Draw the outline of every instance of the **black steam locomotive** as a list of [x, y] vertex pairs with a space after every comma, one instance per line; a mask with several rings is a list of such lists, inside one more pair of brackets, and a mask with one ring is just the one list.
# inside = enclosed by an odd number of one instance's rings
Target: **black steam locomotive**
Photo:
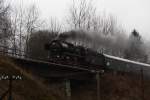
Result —
[[48, 50], [49, 54], [49, 60], [53, 62], [64, 64], [75, 65], [81, 66], [85, 66], [97, 68], [99, 69], [100, 68], [104, 68], [105, 66], [105, 59], [104, 55], [96, 52], [90, 49], [87, 49], [81, 46], [76, 46], [72, 44], [62, 40], [54, 40], [52, 41], [48, 44], [45, 45], [45, 49]]

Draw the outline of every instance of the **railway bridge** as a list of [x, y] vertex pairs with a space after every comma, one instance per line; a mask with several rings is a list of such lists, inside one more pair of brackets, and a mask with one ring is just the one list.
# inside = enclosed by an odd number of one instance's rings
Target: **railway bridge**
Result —
[[[7, 51], [2, 49], [1, 54], [2, 55], [4, 55], [8, 57], [17, 65], [23, 69], [24, 69], [27, 71], [31, 72], [36, 76], [37, 76], [46, 80], [50, 80], [63, 81], [65, 82], [66, 95], [67, 95], [68, 100], [71, 100], [71, 86], [72, 82], [70, 81], [82, 82], [80, 81], [92, 82], [96, 83], [96, 88], [97, 100], [100, 100], [101, 95], [100, 85], [102, 81], [101, 78], [101, 74], [105, 73], [104, 72], [104, 70], [100, 69], [95, 69], [91, 67], [87, 66], [82, 67], [74, 65], [67, 65], [50, 62], [42, 60], [33, 59], [29, 57], [25, 57], [27, 56], [22, 54], [24, 54], [24, 52], [20, 54], [14, 54], [12, 51], [14, 50], [8, 49]], [[122, 72], [133, 73], [139, 74], [141, 78], [141, 84], [143, 84], [144, 77], [147, 76], [149, 77], [150, 76], [149, 71], [150, 73], [150, 65], [129, 60], [104, 54], [104, 55], [106, 58], [107, 68], [114, 71], [118, 71]], [[144, 92], [143, 93], [144, 95]]]
[[[95, 81], [97, 85], [94, 86], [96, 86], [97, 100], [101, 100], [99, 99], [100, 97], [100, 74], [104, 71], [100, 69], [98, 70], [92, 69], [91, 67], [89, 68], [88, 66], [80, 67], [81, 66], [58, 64], [59, 63], [50, 62], [42, 60], [33, 59], [24, 55], [20, 55], [19, 53], [15, 54], [11, 52], [11, 49], [5, 48], [5, 50], [4, 52], [2, 48], [2, 50], [0, 54], [7, 57], [22, 69], [30, 73], [30, 72], [35, 76], [43, 79], [48, 81], [52, 81], [61, 82], [65, 83], [65, 89], [68, 100], [71, 100], [71, 91], [72, 82], [74, 85], [74, 82], [80, 83], [85, 82], [90, 82], [95, 83]], [[8, 49], [7, 51], [6, 53], [6, 49]], [[21, 53], [24, 54], [24, 52]]]

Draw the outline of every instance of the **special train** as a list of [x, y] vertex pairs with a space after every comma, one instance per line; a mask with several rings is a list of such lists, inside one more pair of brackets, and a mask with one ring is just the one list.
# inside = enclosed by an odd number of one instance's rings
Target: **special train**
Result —
[[150, 77], [150, 65], [148, 64], [138, 62], [130, 60], [117, 57], [108, 55], [106, 54], [96, 52], [90, 49], [85, 48], [81, 46], [76, 46], [72, 44], [62, 40], [54, 40], [49, 43], [45, 45], [45, 49], [49, 52], [49, 60], [52, 62], [70, 65], [76, 65], [80, 67], [87, 67], [93, 69], [111, 69], [117, 71], [126, 72], [141, 73], [141, 69], [145, 75]]

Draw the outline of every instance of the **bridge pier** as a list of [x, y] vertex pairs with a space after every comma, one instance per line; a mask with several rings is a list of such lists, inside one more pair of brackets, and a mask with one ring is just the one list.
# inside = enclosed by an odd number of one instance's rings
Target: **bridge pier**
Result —
[[97, 100], [100, 100], [100, 71], [97, 71], [96, 74], [96, 79], [97, 91]]
[[65, 89], [67, 100], [71, 100], [71, 81], [69, 79], [65, 79]]

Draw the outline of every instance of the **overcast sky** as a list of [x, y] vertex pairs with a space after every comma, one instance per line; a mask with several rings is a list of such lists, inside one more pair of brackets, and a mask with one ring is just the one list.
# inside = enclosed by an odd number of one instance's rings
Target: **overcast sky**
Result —
[[[150, 0], [95, 0], [95, 3], [99, 13], [105, 12], [106, 14], [110, 13], [116, 17], [117, 17], [118, 22], [122, 24], [127, 31], [127, 32], [131, 32], [134, 28], [138, 30], [143, 37], [149, 40], [150, 40]], [[40, 10], [42, 17], [47, 19], [51, 17], [52, 16], [56, 17], [60, 20], [64, 19], [67, 14], [68, 8], [67, 8], [68, 6], [71, 2], [71, 0], [7, 0], [10, 1], [14, 5], [18, 4], [21, 2], [26, 5], [28, 5], [34, 3], [37, 5]]]

